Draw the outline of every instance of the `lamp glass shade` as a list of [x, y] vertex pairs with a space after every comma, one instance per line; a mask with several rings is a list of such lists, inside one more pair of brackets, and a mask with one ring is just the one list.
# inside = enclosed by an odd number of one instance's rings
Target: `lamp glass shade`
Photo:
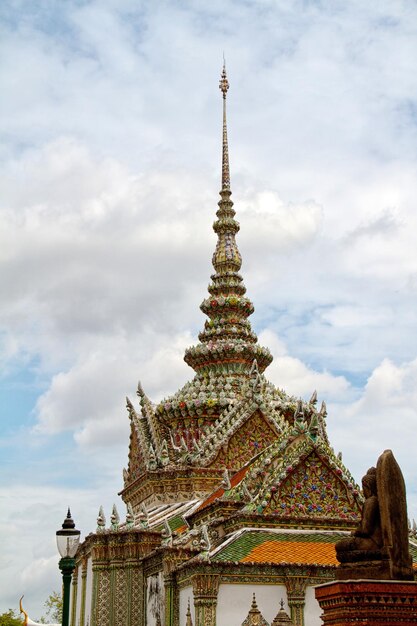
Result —
[[77, 551], [80, 540], [80, 531], [75, 529], [66, 529], [64, 530], [60, 530], [56, 532], [57, 545], [59, 553], [62, 558], [74, 558]]

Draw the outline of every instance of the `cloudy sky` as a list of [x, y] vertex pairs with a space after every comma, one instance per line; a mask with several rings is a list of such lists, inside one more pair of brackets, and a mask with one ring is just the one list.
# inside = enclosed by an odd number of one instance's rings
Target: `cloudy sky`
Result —
[[125, 512], [117, 493], [127, 459], [128, 427], [124, 396], [134, 397], [138, 378], [153, 401], [173, 392], [193, 374], [182, 360], [184, 348], [195, 342], [204, 320], [198, 306], [206, 293], [216, 235], [211, 231], [220, 182], [221, 96], [217, 85], [225, 51], [230, 84], [228, 108], [233, 197], [241, 226], [238, 242], [244, 261], [242, 272], [256, 310], [251, 320], [263, 344], [269, 346], [275, 358], [266, 375], [277, 385], [307, 400], [315, 388], [329, 406], [328, 429], [333, 445], [358, 480], [385, 448], [392, 448], [405, 474], [411, 518], [417, 518], [416, 432], [417, 428], [417, 79], [417, 5], [405, 1], [279, 0], [154, 0], [3, 0], [1, 4], [0, 199], [0, 381], [1, 425], [0, 526], [4, 543], [0, 558], [0, 612], [15, 605], [23, 592], [32, 617], [40, 616], [44, 599], [60, 585], [54, 536], [69, 506], [84, 535], [94, 529], [100, 504], [109, 516], [113, 501]]

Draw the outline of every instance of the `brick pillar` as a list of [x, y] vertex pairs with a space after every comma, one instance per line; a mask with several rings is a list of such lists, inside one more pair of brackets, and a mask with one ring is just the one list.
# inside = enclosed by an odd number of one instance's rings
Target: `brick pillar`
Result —
[[217, 599], [219, 583], [219, 576], [212, 574], [199, 574], [194, 577], [193, 582], [193, 589], [195, 613], [195, 626], [216, 626], [216, 617]]
[[415, 626], [417, 622], [417, 583], [410, 581], [395, 581], [351, 580], [349, 581], [335, 581], [318, 586], [315, 590], [316, 597], [323, 611], [322, 618], [324, 626]]

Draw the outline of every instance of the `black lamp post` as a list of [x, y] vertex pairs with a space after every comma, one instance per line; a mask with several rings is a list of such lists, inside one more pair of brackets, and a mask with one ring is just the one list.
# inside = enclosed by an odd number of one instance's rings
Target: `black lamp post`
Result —
[[71, 579], [75, 566], [75, 557], [78, 547], [80, 539], [80, 531], [75, 529], [75, 524], [71, 516], [69, 507], [68, 512], [61, 529], [58, 530], [56, 534], [58, 550], [60, 554], [61, 558], [59, 562], [59, 567], [62, 573], [63, 581], [63, 601], [62, 626], [69, 626], [69, 616], [70, 594]]

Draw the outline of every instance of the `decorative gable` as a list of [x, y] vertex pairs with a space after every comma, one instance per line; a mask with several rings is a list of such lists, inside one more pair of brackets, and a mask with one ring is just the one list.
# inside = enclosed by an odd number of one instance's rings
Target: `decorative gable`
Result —
[[269, 515], [274, 515], [287, 519], [332, 522], [336, 521], [341, 523], [359, 520], [361, 509], [361, 500], [360, 491], [349, 472], [325, 441], [319, 439], [313, 440], [310, 433], [302, 433], [272, 445], [252, 464], [244, 479], [237, 488], [236, 496], [246, 493], [252, 498], [252, 502], [246, 506], [246, 510]]
[[238, 468], [242, 466], [259, 453], [267, 448], [271, 443], [277, 439], [277, 433], [258, 409], [232, 436], [227, 444], [227, 448], [225, 452], [225, 465], [229, 468]]
[[334, 470], [330, 468], [329, 464], [317, 454], [316, 450], [312, 450], [308, 456], [302, 460], [298, 466], [285, 468], [289, 475], [280, 483], [271, 485], [264, 495], [266, 506], [262, 507], [262, 513], [267, 514], [273, 514], [288, 517], [287, 516], [316, 518], [356, 520], [360, 518], [360, 503], [358, 497], [358, 491], [353, 483], [343, 481], [341, 477], [342, 471], [338, 469]]

